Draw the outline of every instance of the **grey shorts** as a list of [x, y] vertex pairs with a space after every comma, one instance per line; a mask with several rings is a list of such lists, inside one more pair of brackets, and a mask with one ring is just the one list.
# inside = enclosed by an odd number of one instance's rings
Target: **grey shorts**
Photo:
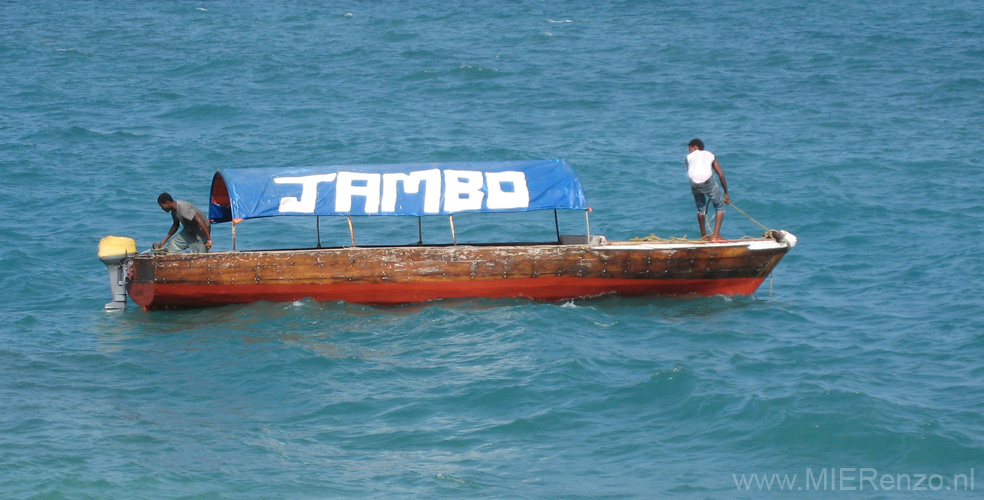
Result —
[[167, 244], [167, 252], [176, 253], [188, 248], [191, 253], [204, 253], [208, 251], [205, 245], [206, 241], [203, 237], [190, 231], [182, 230], [171, 238]]
[[723, 191], [713, 177], [707, 181], [699, 184], [691, 182], [691, 187], [696, 203], [698, 213], [704, 215], [707, 211], [707, 200], [709, 197], [713, 204], [717, 213], [724, 214], [724, 206]]

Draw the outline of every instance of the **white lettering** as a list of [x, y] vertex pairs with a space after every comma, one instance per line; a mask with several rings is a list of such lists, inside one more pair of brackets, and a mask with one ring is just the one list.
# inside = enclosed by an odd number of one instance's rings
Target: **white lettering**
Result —
[[921, 484], [926, 481], [927, 475], [925, 474], [914, 474], [914, 476], [917, 480], [913, 486], [912, 491], [925, 491], [926, 487]]
[[444, 170], [445, 192], [444, 211], [451, 213], [468, 210], [481, 210], [484, 197], [482, 190], [484, 183], [482, 172], [474, 171]]
[[806, 468], [805, 485], [797, 484], [799, 476], [775, 473], [769, 474], [731, 474], [736, 489], [746, 491], [756, 489], [760, 491], [772, 490], [777, 485], [779, 490], [818, 491], [862, 491], [866, 490], [887, 491], [974, 491], [974, 468], [967, 474], [953, 474], [951, 484], [947, 475], [922, 473], [910, 474], [880, 474], [876, 468], [867, 467], [820, 468], [819, 476], [813, 468]]
[[396, 211], [398, 195], [398, 183], [403, 183], [403, 193], [414, 194], [419, 192], [421, 182], [424, 181], [424, 213], [440, 213], [441, 173], [440, 169], [415, 171], [408, 174], [400, 173], [383, 173], [381, 211], [391, 213]]
[[[343, 172], [338, 172], [338, 177], [336, 185], [335, 211], [341, 213], [350, 212], [352, 208], [352, 196], [365, 196], [364, 213], [370, 214], [378, 213], [380, 202], [380, 174], [376, 173]], [[355, 185], [355, 182], [364, 182], [364, 185]]]
[[302, 190], [300, 197], [284, 197], [280, 199], [279, 210], [282, 213], [314, 213], [316, 207], [317, 195], [317, 184], [323, 182], [333, 182], [336, 177], [335, 173], [293, 177], [280, 177], [273, 179], [274, 183], [281, 184], [301, 184]]
[[908, 474], [899, 474], [896, 479], [896, 483], [901, 490], [903, 477], [905, 480], [905, 490], [911, 491], [912, 489], [911, 476]]
[[[858, 470], [852, 467], [850, 468], [840, 468], [838, 472], [839, 472], [840, 476], [839, 481], [839, 490], [844, 491], [853, 491], [857, 489], [855, 486], [845, 486], [845, 483], [852, 482], [857, 478], [852, 474]], [[844, 475], [849, 472], [852, 475]]]
[[973, 490], [973, 481], [974, 469], [971, 469], [971, 472], [969, 482], [968, 481], [968, 476], [965, 474], [955, 474], [953, 482], [954, 484], [954, 490], [959, 489], [958, 482], [962, 478], [964, 485], [962, 490], [968, 490], [968, 484], [970, 490]]
[[300, 196], [285, 196], [280, 199], [279, 208], [280, 213], [312, 214], [317, 210], [319, 183], [336, 182], [334, 206], [334, 213], [347, 213], [352, 211], [353, 197], [364, 197], [365, 203], [362, 212], [367, 214], [390, 213], [405, 209], [401, 201], [401, 194], [419, 194], [423, 188], [423, 213], [436, 214], [441, 212], [442, 180], [443, 176], [443, 210], [448, 213], [481, 210], [487, 194], [487, 208], [492, 209], [512, 209], [529, 207], [530, 195], [525, 173], [521, 171], [489, 172], [458, 170], [444, 170], [433, 169], [402, 173], [364, 173], [343, 171], [335, 173], [290, 177], [279, 177], [272, 179], [275, 184], [298, 184], [302, 187]]
[[889, 474], [884, 474], [881, 476], [880, 485], [882, 490], [892, 490], [895, 486], [895, 477]]
[[812, 468], [807, 468], [806, 473], [807, 481], [806, 490], [810, 490], [812, 485], [814, 490], [820, 490], [822, 485], [823, 490], [827, 490], [827, 469], [822, 467], [820, 477], [814, 477]]
[[[529, 206], [529, 192], [524, 171], [506, 171], [504, 172], [489, 172], [485, 173], [488, 194], [487, 205], [488, 209], [501, 209], [524, 208]], [[511, 189], [507, 191], [503, 189], [504, 185], [511, 185]]]
[[878, 487], [875, 482], [877, 475], [877, 470], [873, 468], [860, 468], [860, 482], [859, 489], [864, 491], [864, 483], [867, 482], [869, 483], [870, 487], [877, 491]]

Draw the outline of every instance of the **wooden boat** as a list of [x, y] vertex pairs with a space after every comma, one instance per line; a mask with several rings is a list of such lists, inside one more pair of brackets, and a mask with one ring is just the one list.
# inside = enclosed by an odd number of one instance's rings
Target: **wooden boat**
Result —
[[[559, 236], [557, 242], [469, 245], [418, 245], [358, 247], [352, 247], [200, 253], [143, 253], [128, 258], [126, 288], [131, 299], [146, 310], [210, 306], [266, 300], [291, 301], [301, 299], [391, 305], [451, 298], [512, 297], [554, 301], [611, 294], [627, 296], [652, 295], [752, 295], [797, 240], [786, 231], [769, 232], [766, 237], [720, 243], [698, 242], [607, 241], [602, 236]], [[508, 211], [558, 209], [588, 210], [578, 177], [562, 159], [539, 162], [515, 162], [325, 167], [311, 171], [220, 170], [213, 179], [209, 217], [215, 222], [233, 221], [233, 226], [246, 218], [285, 215], [290, 210], [305, 210], [308, 215], [383, 215], [448, 215], [453, 232], [453, 215], [464, 201], [470, 211]], [[389, 174], [404, 182], [403, 192], [391, 192], [398, 185]], [[293, 192], [275, 189], [292, 183], [296, 186]], [[440, 196], [426, 192], [441, 185]], [[353, 196], [361, 197], [362, 205], [351, 202]], [[346, 180], [346, 173], [361, 174]]]
[[277, 251], [222, 252], [203, 254], [142, 254], [133, 258], [131, 276], [127, 289], [132, 300], [145, 309], [210, 306], [266, 300], [291, 301], [304, 298], [372, 304], [403, 304], [446, 298], [517, 297], [553, 301], [610, 294], [627, 296], [650, 295], [675, 295], [752, 294], [791, 247], [787, 242], [765, 238], [724, 243], [694, 243], [600, 242], [596, 244], [546, 244], [371, 247]]

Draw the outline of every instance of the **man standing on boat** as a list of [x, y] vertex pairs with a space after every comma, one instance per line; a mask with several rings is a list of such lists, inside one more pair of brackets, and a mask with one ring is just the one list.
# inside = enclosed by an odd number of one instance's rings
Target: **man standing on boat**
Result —
[[[161, 247], [166, 243], [168, 252], [177, 252], [186, 249], [193, 253], [203, 253], [208, 251], [212, 245], [210, 234], [210, 224], [203, 211], [191, 203], [183, 200], [175, 201], [170, 194], [164, 192], [158, 198], [158, 203], [163, 211], [171, 213], [173, 223], [165, 239], [160, 242]], [[179, 223], [184, 225], [183, 230], [172, 238], [179, 227]]]
[[[731, 200], [728, 191], [726, 179], [721, 167], [714, 154], [704, 149], [704, 142], [696, 138], [689, 142], [689, 153], [686, 158], [686, 163], [690, 180], [691, 189], [697, 205], [697, 214], [702, 239], [707, 239], [707, 234], [705, 224], [708, 197], [715, 207], [715, 228], [710, 240], [714, 242], [724, 241], [720, 236], [720, 232], [724, 214], [724, 204], [730, 204]], [[715, 171], [720, 179], [720, 188], [714, 178]]]

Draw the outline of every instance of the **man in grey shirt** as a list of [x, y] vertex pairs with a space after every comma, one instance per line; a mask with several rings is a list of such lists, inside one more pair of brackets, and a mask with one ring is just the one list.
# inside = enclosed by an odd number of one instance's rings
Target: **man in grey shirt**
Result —
[[[193, 253], [203, 253], [208, 251], [212, 245], [210, 234], [210, 224], [204, 213], [192, 203], [183, 200], [175, 201], [169, 193], [162, 193], [158, 198], [158, 203], [163, 211], [171, 213], [173, 223], [165, 239], [160, 242], [162, 246], [166, 243], [168, 252], [179, 252], [186, 249]], [[183, 230], [172, 238], [179, 227], [179, 224], [183, 225]]]

